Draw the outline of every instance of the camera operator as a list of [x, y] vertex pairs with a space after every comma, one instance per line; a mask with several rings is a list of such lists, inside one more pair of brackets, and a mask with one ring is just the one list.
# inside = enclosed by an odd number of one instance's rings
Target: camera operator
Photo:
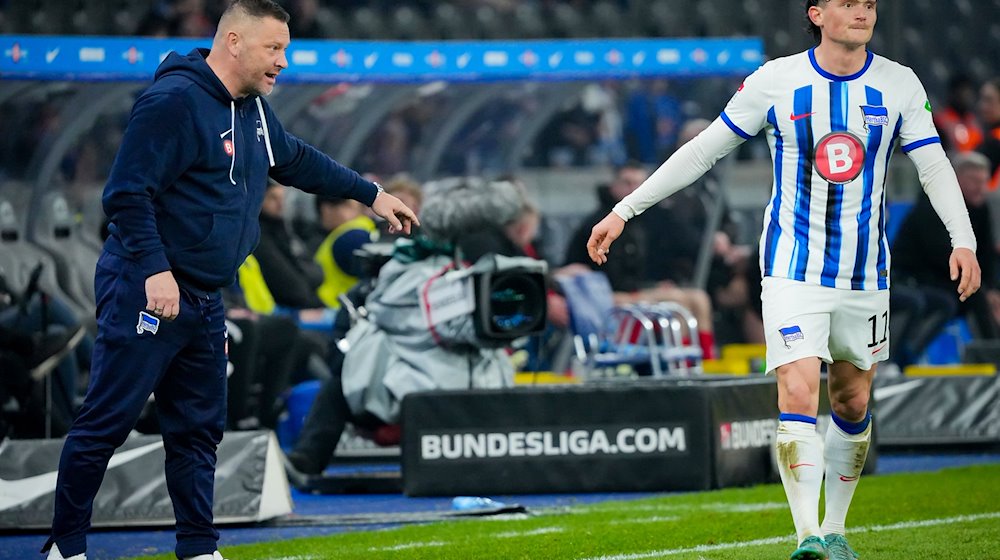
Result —
[[[320, 474], [331, 458], [347, 421], [369, 432], [398, 424], [401, 399], [411, 392], [439, 389], [496, 388], [513, 385], [513, 367], [504, 348], [510, 340], [483, 334], [490, 329], [482, 326], [482, 306], [466, 290], [473, 290], [471, 273], [483, 270], [501, 273], [505, 265], [544, 274], [544, 262], [524, 258], [502, 261], [503, 257], [488, 255], [472, 266], [456, 257], [455, 240], [484, 227], [505, 225], [521, 211], [522, 198], [512, 184], [454, 181], [436, 184], [426, 192], [420, 220], [423, 227], [419, 235], [395, 242], [391, 258], [382, 267], [364, 306], [340, 346], [345, 351], [342, 367], [322, 386], [310, 410], [295, 448], [288, 455], [289, 476], [296, 486], [308, 485], [308, 477]], [[540, 297], [525, 299], [531, 304], [507, 316], [544, 321], [545, 309], [544, 288], [540, 288]], [[475, 281], [477, 291], [482, 282]]]

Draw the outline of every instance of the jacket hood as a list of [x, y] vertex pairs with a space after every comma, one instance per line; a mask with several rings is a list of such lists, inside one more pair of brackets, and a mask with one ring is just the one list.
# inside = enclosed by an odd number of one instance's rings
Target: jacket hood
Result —
[[234, 99], [225, 86], [207, 63], [206, 58], [210, 51], [203, 48], [196, 48], [184, 57], [173, 51], [165, 58], [155, 72], [155, 80], [159, 81], [165, 77], [177, 75], [183, 76], [195, 83], [212, 96], [228, 105]]

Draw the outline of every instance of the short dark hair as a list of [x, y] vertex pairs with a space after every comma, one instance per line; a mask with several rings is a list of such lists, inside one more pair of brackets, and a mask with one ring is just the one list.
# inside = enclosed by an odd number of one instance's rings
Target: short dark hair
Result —
[[818, 6], [820, 2], [825, 2], [829, 0], [806, 0], [805, 6], [806, 29], [813, 37], [818, 44], [821, 40], [821, 29], [813, 23], [809, 16], [809, 9], [814, 6]]
[[255, 18], [270, 17], [287, 24], [290, 20], [289, 14], [283, 7], [273, 0], [232, 0], [226, 11], [227, 13], [233, 10], [238, 9]]

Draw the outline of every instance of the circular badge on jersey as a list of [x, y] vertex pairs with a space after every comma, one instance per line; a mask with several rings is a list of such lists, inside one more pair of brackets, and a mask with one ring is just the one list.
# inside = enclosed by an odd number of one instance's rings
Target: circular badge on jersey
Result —
[[865, 148], [863, 143], [857, 136], [846, 131], [836, 131], [823, 136], [816, 145], [815, 154], [815, 168], [821, 177], [830, 183], [839, 184], [845, 184], [854, 180], [861, 172], [864, 166], [865, 156]]
[[229, 139], [225, 139], [223, 143], [223, 147], [225, 152], [228, 156], [233, 156], [234, 151], [234, 147], [233, 142]]

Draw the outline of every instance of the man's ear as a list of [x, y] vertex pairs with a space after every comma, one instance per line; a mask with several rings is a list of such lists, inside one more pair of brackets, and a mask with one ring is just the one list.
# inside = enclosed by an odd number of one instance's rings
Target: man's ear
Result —
[[234, 57], [238, 56], [241, 50], [243, 41], [239, 33], [235, 31], [230, 31], [226, 33], [225, 44], [229, 53]]

